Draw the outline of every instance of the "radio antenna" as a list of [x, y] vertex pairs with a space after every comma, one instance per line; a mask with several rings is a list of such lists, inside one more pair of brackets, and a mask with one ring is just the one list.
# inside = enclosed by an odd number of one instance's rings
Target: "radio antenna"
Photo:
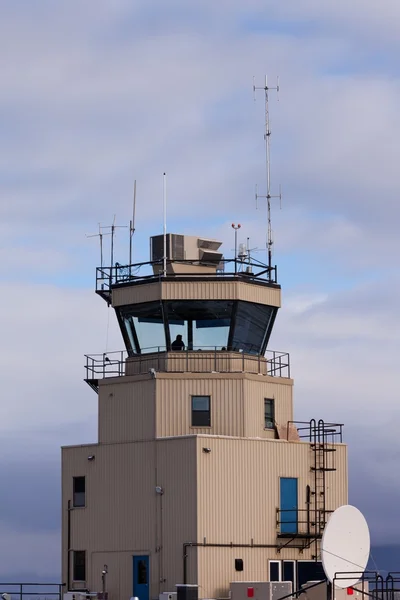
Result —
[[273, 244], [271, 218], [271, 198], [279, 198], [281, 202], [281, 190], [279, 195], [271, 195], [270, 157], [270, 140], [271, 134], [269, 112], [269, 90], [275, 90], [279, 95], [279, 78], [277, 78], [277, 85], [274, 87], [269, 87], [267, 81], [267, 76], [265, 76], [265, 85], [261, 87], [256, 87], [254, 77], [253, 80], [253, 85], [254, 101], [256, 98], [256, 90], [264, 90], [265, 96], [265, 134], [264, 134], [266, 154], [266, 196], [259, 195], [256, 187], [256, 207], [257, 205], [258, 198], [265, 198], [267, 202], [267, 251], [269, 272], [268, 275], [271, 280], [272, 266], [272, 248]]
[[114, 217], [112, 225], [103, 227], [102, 229], [110, 229], [110, 231], [109, 235], [111, 235], [111, 242], [110, 255], [111, 253], [110, 267], [113, 268], [114, 264], [114, 240], [116, 229], [121, 228], [125, 228], [128, 226], [120, 226], [115, 224], [116, 216], [115, 214]]
[[133, 205], [132, 220], [130, 220], [129, 231], [130, 235], [129, 250], [129, 264], [131, 267], [132, 263], [133, 241], [133, 236], [135, 232], [135, 223], [136, 201], [136, 181], [135, 179], [134, 184]]
[[163, 274], [165, 278], [167, 271], [167, 199], [166, 174], [164, 171], [163, 176]]
[[101, 225], [99, 222], [99, 233], [95, 234], [86, 235], [87, 238], [99, 237], [100, 243], [100, 264], [101, 270], [103, 267], [103, 236], [106, 235], [112, 235], [109, 233], [103, 233], [101, 230]]

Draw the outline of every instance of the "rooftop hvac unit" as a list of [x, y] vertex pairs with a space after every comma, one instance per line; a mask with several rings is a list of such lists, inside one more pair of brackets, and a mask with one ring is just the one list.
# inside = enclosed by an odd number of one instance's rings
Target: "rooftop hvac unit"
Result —
[[[218, 251], [222, 243], [215, 240], [211, 240], [192, 236], [186, 236], [174, 234], [166, 234], [166, 256], [169, 261], [198, 261], [206, 263], [214, 263], [218, 264], [222, 258], [222, 253]], [[161, 261], [164, 257], [164, 235], [152, 236], [150, 252], [152, 262]]]

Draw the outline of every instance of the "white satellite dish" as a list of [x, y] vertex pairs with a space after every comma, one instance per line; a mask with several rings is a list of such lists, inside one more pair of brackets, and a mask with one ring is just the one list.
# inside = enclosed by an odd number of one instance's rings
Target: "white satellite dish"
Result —
[[[368, 525], [362, 513], [352, 505], [344, 505], [335, 510], [331, 516], [324, 531], [321, 544], [321, 554], [324, 571], [328, 580], [339, 588], [347, 588], [356, 584], [365, 570], [369, 558], [370, 548], [370, 537]], [[350, 573], [347, 579], [344, 573]]]

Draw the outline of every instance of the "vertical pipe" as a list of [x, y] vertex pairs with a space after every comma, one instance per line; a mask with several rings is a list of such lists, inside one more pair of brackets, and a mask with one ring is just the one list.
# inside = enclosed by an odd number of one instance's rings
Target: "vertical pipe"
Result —
[[70, 560], [71, 550], [71, 500], [68, 500], [67, 511], [68, 518], [67, 519], [67, 593], [70, 589], [70, 566], [71, 558]]
[[163, 274], [165, 278], [167, 269], [167, 229], [166, 218], [167, 206], [166, 183], [166, 172], [163, 175]]

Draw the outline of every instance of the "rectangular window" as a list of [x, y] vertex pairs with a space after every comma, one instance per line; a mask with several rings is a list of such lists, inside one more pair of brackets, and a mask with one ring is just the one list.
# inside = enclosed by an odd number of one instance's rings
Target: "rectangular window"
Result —
[[192, 396], [192, 427], [207, 427], [211, 426], [210, 401], [210, 396]]
[[273, 429], [275, 426], [275, 418], [274, 399], [265, 398], [264, 401], [264, 428], [267, 429]]
[[280, 561], [276, 561], [270, 560], [269, 563], [269, 581], [273, 582], [277, 582], [281, 581], [281, 563]]
[[84, 475], [79, 477], [73, 477], [73, 507], [85, 507], [85, 479]]
[[73, 551], [73, 577], [74, 581], [86, 581], [86, 551]]
[[295, 580], [295, 565], [294, 561], [290, 561], [284, 560], [283, 563], [283, 578], [282, 576], [283, 581], [291, 581], [293, 585], [292, 589], [296, 591]]

